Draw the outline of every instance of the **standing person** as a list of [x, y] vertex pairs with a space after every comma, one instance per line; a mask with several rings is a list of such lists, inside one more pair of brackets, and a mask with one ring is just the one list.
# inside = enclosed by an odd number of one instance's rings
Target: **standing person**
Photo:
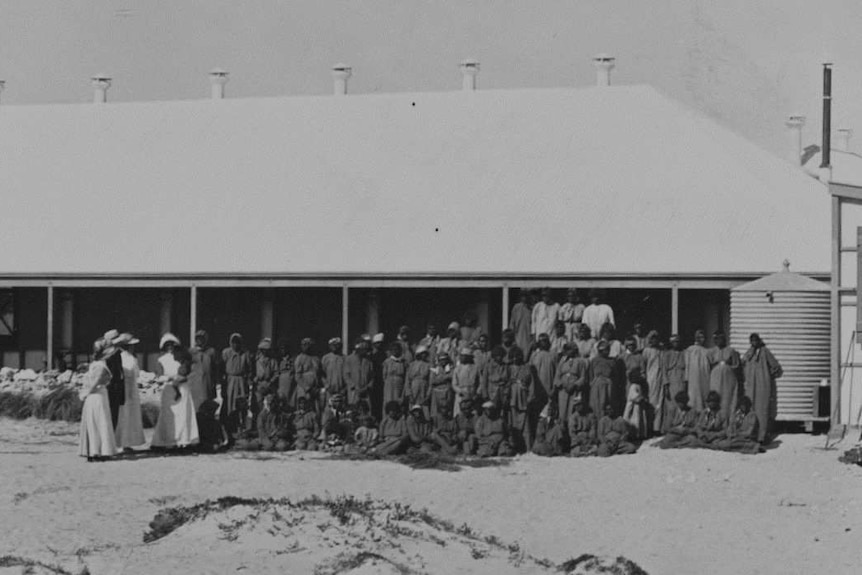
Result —
[[465, 400], [474, 400], [479, 386], [479, 373], [477, 367], [474, 362], [474, 357], [472, 349], [465, 347], [461, 350], [459, 363], [455, 366], [452, 376], [452, 387], [455, 393], [455, 416], [460, 408], [460, 403]]
[[667, 385], [663, 376], [662, 365], [662, 352], [660, 339], [657, 330], [652, 330], [647, 336], [647, 347], [643, 350], [642, 354], [646, 361], [646, 376], [648, 396], [650, 407], [649, 417], [651, 422], [651, 430], [659, 434], [664, 426], [665, 405], [669, 399], [667, 395]]
[[367, 343], [360, 339], [355, 345], [354, 350], [344, 361], [344, 378], [347, 390], [347, 395], [348, 406], [356, 407], [360, 402], [365, 403], [370, 407], [370, 392], [374, 384], [374, 372], [372, 362], [368, 357], [370, 349]]
[[325, 406], [330, 404], [329, 399], [337, 395], [342, 397], [346, 392], [346, 386], [344, 378], [344, 356], [342, 353], [342, 341], [340, 337], [335, 337], [328, 340], [328, 344], [329, 352], [322, 357], [321, 362], [322, 384], [323, 388], [320, 395], [321, 403]]
[[579, 332], [579, 328], [582, 321], [585, 306], [581, 303], [576, 289], [572, 288], [567, 290], [567, 301], [560, 308], [558, 319], [564, 323], [566, 336], [569, 341], [573, 341]]
[[254, 365], [253, 389], [254, 393], [250, 394], [252, 418], [247, 427], [248, 430], [257, 430], [257, 418], [263, 406], [263, 397], [269, 394], [271, 389], [277, 384], [278, 376], [278, 363], [272, 356], [272, 343], [270, 338], [263, 338], [259, 343]]
[[436, 365], [438, 348], [441, 339], [438, 333], [436, 324], [428, 323], [426, 330], [426, 335], [418, 342], [417, 346], [425, 346], [428, 351], [429, 359], [432, 365]]
[[570, 341], [566, 333], [566, 324], [561, 320], [556, 320], [554, 327], [554, 332], [551, 336], [550, 341], [550, 349], [557, 359], [563, 356], [564, 348]]
[[[598, 341], [606, 341], [609, 345], [609, 357], [616, 358], [622, 354], [624, 348], [621, 342], [615, 339], [615, 329], [613, 325], [609, 323], [605, 323], [601, 328], [599, 332], [599, 337]], [[592, 348], [591, 357], [595, 357], [597, 354], [596, 346]]]
[[515, 337], [515, 333], [511, 328], [507, 328], [502, 331], [501, 336], [501, 345], [505, 353], [505, 358], [509, 357], [513, 348], [517, 345]]
[[91, 462], [103, 460], [116, 454], [117, 450], [114, 431], [111, 421], [111, 414], [107, 388], [111, 380], [111, 373], [106, 364], [105, 360], [117, 352], [116, 348], [109, 346], [103, 338], [95, 342], [93, 348], [94, 361], [90, 364], [89, 369], [80, 392], [80, 396], [83, 401], [79, 440], [79, 454]]
[[564, 353], [557, 365], [554, 382], [555, 393], [557, 397], [557, 412], [561, 421], [567, 422], [576, 402], [584, 401], [588, 395], [587, 380], [589, 369], [589, 361], [585, 358], [579, 357], [577, 346], [568, 342], [564, 348]]
[[452, 386], [453, 368], [450, 357], [445, 351], [439, 351], [438, 356], [437, 365], [430, 369], [429, 413], [432, 418], [445, 411], [453, 411], [453, 407], [455, 394]]
[[222, 419], [225, 423], [225, 427], [231, 438], [231, 444], [237, 432], [245, 426], [246, 413], [248, 406], [249, 381], [253, 368], [252, 361], [248, 354], [243, 348], [243, 339], [239, 333], [233, 333], [229, 338], [229, 346], [222, 351], [222, 364], [224, 368]]
[[382, 366], [383, 390], [383, 401], [384, 405], [392, 401], [396, 401], [403, 405], [404, 403], [404, 395], [407, 370], [407, 363], [402, 354], [403, 348], [397, 340], [390, 344], [389, 351], [389, 356], [384, 362]]
[[646, 333], [642, 323], [638, 322], [633, 325], [633, 335], [635, 339], [636, 343], [636, 350], [641, 351], [646, 348], [647, 342]]
[[473, 402], [465, 399], [460, 406], [460, 412], [455, 419], [455, 424], [458, 442], [464, 455], [473, 455], [476, 453], [478, 446], [475, 427], [477, 419]]
[[520, 347], [514, 347], [510, 355], [510, 363], [509, 424], [511, 447], [516, 451], [520, 453], [526, 452], [532, 448], [532, 432], [529, 422], [529, 417], [533, 410], [536, 403], [535, 389], [538, 385], [535, 381], [533, 367], [525, 363], [524, 354]]
[[158, 448], [186, 448], [198, 444], [200, 440], [196, 415], [188, 383], [188, 376], [191, 370], [192, 357], [188, 350], [176, 348], [173, 353], [179, 365], [176, 375], [170, 377], [169, 381], [163, 386], [159, 417], [151, 441], [151, 447]]
[[409, 365], [413, 361], [414, 357], [413, 348], [409, 341], [410, 328], [406, 325], [401, 325], [397, 333], [396, 342], [402, 347], [402, 352], [401, 356], [403, 357], [405, 362]]
[[131, 451], [133, 447], [144, 445], [146, 441], [143, 429], [140, 397], [137, 383], [140, 371], [133, 346], [140, 341], [129, 333], [122, 333], [112, 344], [118, 349], [124, 371], [125, 393], [125, 400], [119, 412], [115, 436], [117, 447], [125, 451]]
[[297, 405], [298, 397], [305, 397], [307, 401], [307, 408], [316, 413], [318, 408], [317, 400], [320, 388], [321, 368], [320, 358], [314, 352], [314, 341], [308, 337], [304, 337], [300, 343], [300, 352], [294, 360], [295, 396], [294, 405]]
[[421, 405], [430, 419], [430, 408], [430, 388], [431, 366], [428, 360], [428, 349], [423, 345], [418, 345], [415, 350], [415, 359], [409, 364], [406, 374], [405, 403], [412, 405]]
[[682, 348], [680, 336], [674, 333], [669, 340], [669, 348], [663, 351], [661, 363], [664, 381], [667, 381], [669, 397], [674, 398], [680, 391], [687, 391], [687, 386], [685, 377], [686, 369], [686, 351]]
[[458, 363], [459, 356], [459, 352], [461, 348], [460, 331], [460, 323], [452, 321], [447, 328], [447, 335], [440, 342], [438, 346], [438, 358], [440, 352], [446, 353], [449, 357], [453, 365]]
[[686, 372], [685, 377], [688, 387], [688, 392], [692, 407], [697, 413], [705, 409], [705, 399], [709, 392], [710, 378], [709, 354], [707, 349], [704, 345], [706, 338], [703, 330], [699, 329], [694, 333], [694, 343], [686, 349]]
[[384, 333], [377, 333], [372, 337], [371, 344], [371, 350], [369, 356], [373, 369], [373, 384], [369, 390], [369, 400], [371, 408], [373, 414], [378, 420], [382, 419], [383, 407], [385, 405], [382, 400], [383, 394], [383, 363], [388, 356], [385, 347], [385, 337]]
[[757, 440], [762, 444], [766, 441], [774, 423], [777, 409], [777, 392], [775, 380], [783, 376], [783, 370], [780, 364], [757, 333], [751, 333], [749, 340], [751, 346], [742, 359], [744, 368], [745, 394], [751, 399], [759, 424]]
[[590, 395], [589, 402], [590, 407], [596, 406], [593, 412], [602, 410], [605, 404], [620, 405], [624, 402], [625, 376], [623, 372], [624, 367], [620, 359], [609, 357], [610, 345], [607, 341], [601, 341], [597, 344], [598, 350], [598, 355], [590, 360], [589, 381], [589, 391]]
[[460, 331], [461, 345], [472, 346], [476, 344], [478, 339], [483, 333], [482, 328], [478, 324], [478, 318], [475, 312], [469, 311], [464, 314], [463, 321]]
[[550, 351], [550, 340], [548, 334], [542, 333], [538, 336], [536, 349], [531, 356], [529, 362], [534, 371], [534, 377], [537, 384], [534, 391], [536, 409], [530, 413], [530, 427], [533, 438], [538, 422], [538, 411], [550, 401], [557, 401], [554, 384], [557, 360], [555, 354]]
[[554, 331], [554, 326], [558, 318], [560, 310], [560, 305], [553, 301], [552, 292], [550, 288], [544, 288], [541, 292], [541, 300], [532, 307], [531, 330], [534, 341], [537, 341], [539, 336], [543, 334], [550, 336]]
[[179, 363], [174, 357], [173, 351], [181, 345], [180, 340], [174, 335], [168, 332], [161, 337], [159, 348], [163, 353], [158, 359], [156, 367], [158, 376], [171, 377], [177, 375], [179, 367]]
[[477, 366], [477, 370], [481, 373], [490, 358], [490, 354], [489, 339], [487, 334], [482, 333], [476, 339], [473, 346], [474, 354], [474, 362]]
[[602, 297], [599, 291], [593, 290], [590, 295], [591, 299], [591, 304], [585, 308], [582, 320], [590, 329], [593, 335], [600, 335], [600, 331], [603, 326], [608, 323], [615, 327], [615, 322], [613, 309], [602, 301]]
[[[109, 400], [112, 423], [115, 429], [117, 426], [120, 408], [124, 404], [125, 398], [125, 390], [124, 373], [121, 357], [119, 353], [114, 353], [104, 359], [111, 374], [111, 381], [107, 388]], [[104, 334], [106, 345], [111, 346], [113, 341], [120, 335], [117, 330], [113, 329]]]
[[278, 353], [277, 378], [277, 392], [283, 407], [291, 407], [293, 403], [295, 381], [294, 374], [294, 361], [289, 352], [287, 339], [279, 338], [277, 343]]
[[579, 329], [578, 336], [575, 341], [578, 348], [579, 356], [585, 358], [589, 358], [594, 357], [593, 352], [597, 343], [597, 341], [592, 336], [591, 328], [586, 323], [581, 323]]
[[218, 355], [214, 347], [210, 346], [208, 342], [208, 333], [204, 330], [198, 330], [195, 335], [195, 344], [190, 351], [192, 355], [192, 370], [189, 376], [189, 384], [196, 411], [204, 401], [217, 398], [220, 394], [219, 390], [220, 374]]
[[628, 397], [629, 391], [632, 386], [636, 384], [640, 388], [638, 392], [641, 395], [646, 387], [646, 360], [643, 355], [637, 348], [637, 341], [634, 336], [628, 336], [624, 343], [625, 348], [619, 358], [623, 363], [625, 369], [626, 379], [626, 397]]
[[480, 373], [479, 395], [485, 402], [489, 401], [493, 403], [505, 413], [508, 406], [509, 378], [509, 366], [506, 361], [505, 355], [505, 351], [502, 346], [495, 346], [491, 351], [491, 357]]
[[718, 392], [722, 397], [721, 411], [726, 420], [730, 420], [736, 407], [739, 388], [739, 369], [741, 365], [740, 356], [732, 347], [728, 346], [725, 334], [717, 330], [713, 335], [714, 347], [709, 350], [708, 355], [711, 370], [710, 377], [710, 390]]
[[520, 347], [526, 358], [530, 354], [533, 338], [531, 297], [528, 290], [522, 288], [519, 293], [519, 301], [512, 308], [510, 317], [509, 328], [513, 330], [516, 344]]

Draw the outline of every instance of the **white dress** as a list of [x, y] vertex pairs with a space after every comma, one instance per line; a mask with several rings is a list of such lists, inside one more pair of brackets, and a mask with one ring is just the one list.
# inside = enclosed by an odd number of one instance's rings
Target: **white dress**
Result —
[[125, 403], [120, 407], [116, 433], [116, 443], [119, 448], [133, 447], [142, 445], [146, 442], [143, 429], [140, 397], [137, 384], [139, 373], [139, 368], [136, 358], [127, 351], [122, 351], [122, 363], [124, 372], [125, 390]]
[[106, 386], [111, 382], [111, 373], [104, 361], [96, 361], [91, 364], [80, 395], [84, 401], [81, 418], [79, 445], [79, 452], [82, 457], [104, 457], [116, 455], [117, 450], [111, 416], [109, 401]]
[[[177, 375], [172, 378], [163, 386], [159, 416], [152, 440], [151, 445], [157, 447], [182, 447], [199, 444], [199, 434], [193, 400], [186, 377]], [[181, 398], [176, 397], [178, 390]]]

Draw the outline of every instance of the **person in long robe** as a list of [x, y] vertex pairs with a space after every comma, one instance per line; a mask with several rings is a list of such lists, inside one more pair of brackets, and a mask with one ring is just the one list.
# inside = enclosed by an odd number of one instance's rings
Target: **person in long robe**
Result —
[[[107, 387], [112, 421], [113, 427], [116, 429], [118, 423], [120, 410], [125, 401], [126, 389], [126, 385], [124, 379], [124, 372], [121, 355], [119, 353], [115, 353], [105, 358], [106, 364], [112, 376], [111, 381]], [[118, 338], [120, 334], [117, 330], [113, 329], [105, 333], [103, 337], [109, 346], [114, 344], [112, 342]]]
[[104, 340], [100, 339], [95, 342], [93, 350], [94, 354], [94, 360], [90, 365], [79, 394], [83, 401], [79, 437], [79, 455], [86, 457], [88, 461], [98, 461], [111, 457], [117, 453], [114, 430], [111, 419], [111, 414], [107, 388], [111, 380], [111, 373], [106, 364], [105, 359], [111, 355], [116, 353], [117, 349], [107, 344]]
[[429, 354], [428, 349], [421, 344], [416, 347], [414, 355], [414, 359], [409, 365], [406, 372], [405, 393], [404, 391], [405, 403], [411, 405], [420, 405], [428, 416], [426, 419], [430, 419], [430, 387], [431, 365], [428, 359]]
[[383, 400], [384, 404], [394, 400], [404, 405], [404, 395], [407, 370], [408, 365], [402, 354], [403, 350], [402, 346], [397, 341], [391, 343], [389, 349], [389, 356], [384, 362], [382, 367], [383, 387]]
[[437, 365], [430, 369], [429, 411], [432, 418], [442, 411], [450, 411], [454, 412], [455, 393], [452, 386], [453, 368], [449, 354], [443, 351], [439, 351]]
[[563, 350], [563, 355], [559, 360], [555, 371], [554, 382], [554, 393], [557, 399], [557, 412], [560, 419], [567, 422], [576, 402], [585, 401], [588, 395], [588, 385], [589, 361], [579, 356], [577, 346], [572, 343], [567, 343]]
[[478, 318], [475, 312], [471, 311], [464, 313], [463, 321], [460, 327], [460, 345], [462, 346], [475, 347], [479, 337], [484, 334], [483, 330], [478, 324]]
[[572, 412], [568, 420], [568, 432], [571, 449], [569, 454], [573, 457], [579, 457], [595, 455], [598, 443], [597, 438], [597, 419], [594, 413], [590, 409], [587, 401], [576, 401]]
[[590, 329], [592, 334], [598, 337], [601, 329], [607, 322], [616, 327], [613, 309], [602, 301], [602, 294], [594, 290], [591, 294], [591, 304], [585, 308], [582, 320]]
[[738, 401], [736, 410], [728, 422], [727, 429], [727, 438], [716, 441], [713, 447], [718, 450], [754, 454], [761, 453], [763, 449], [758, 440], [759, 425], [756, 414], [752, 412], [752, 401], [746, 396], [741, 396]]
[[321, 382], [322, 388], [320, 394], [320, 399], [324, 406], [329, 406], [329, 399], [337, 395], [342, 397], [346, 392], [346, 386], [344, 378], [344, 356], [342, 353], [342, 340], [338, 337], [329, 339], [328, 344], [329, 352], [322, 357], [320, 366], [321, 372]]
[[534, 368], [524, 362], [524, 355], [520, 347], [514, 347], [510, 354], [510, 370], [509, 415], [508, 419], [510, 436], [510, 445], [517, 453], [522, 453], [531, 449], [533, 440], [529, 419], [536, 406], [536, 389], [540, 384], [536, 381]]
[[647, 346], [642, 353], [646, 361], [647, 396], [649, 400], [650, 410], [650, 430], [659, 434], [664, 424], [665, 406], [668, 400], [667, 391], [667, 384], [663, 376], [662, 363], [662, 350], [658, 332], [654, 330], [647, 335]]
[[406, 364], [409, 365], [414, 359], [414, 349], [409, 339], [410, 335], [410, 328], [406, 325], [399, 326], [399, 329], [395, 341], [402, 349], [401, 357], [403, 357]]
[[674, 404], [673, 408], [669, 410], [666, 422], [665, 434], [657, 446], [663, 449], [679, 447], [688, 441], [688, 438], [694, 436], [699, 414], [689, 404], [690, 399], [688, 393], [684, 390], [677, 393], [674, 397]]
[[441, 447], [434, 432], [432, 424], [425, 417], [422, 405], [413, 405], [410, 410], [406, 420], [406, 424], [409, 441], [408, 446], [408, 451], [416, 451], [429, 452], [438, 451]]
[[628, 426], [621, 416], [615, 414], [612, 404], [608, 403], [604, 406], [603, 417], [598, 421], [597, 428], [597, 432], [598, 446], [596, 454], [600, 457], [608, 457], [613, 455], [632, 454], [637, 451], [637, 446], [629, 440], [629, 430]]
[[532, 346], [533, 338], [531, 297], [527, 289], [520, 290], [519, 301], [513, 306], [510, 316], [509, 328], [514, 331], [516, 344], [520, 347], [526, 358], [528, 357]]
[[384, 333], [377, 333], [372, 337], [369, 358], [372, 364], [373, 370], [373, 384], [369, 390], [369, 399], [372, 411], [375, 417], [380, 419], [384, 413], [383, 390], [383, 364], [388, 356], [385, 346], [385, 337]]
[[384, 456], [401, 454], [408, 448], [410, 439], [407, 428], [406, 420], [402, 416], [401, 403], [392, 401], [385, 405], [385, 416], [380, 424], [378, 436], [378, 444], [374, 449], [375, 452]]
[[426, 328], [426, 335], [418, 341], [417, 346], [424, 346], [428, 351], [428, 359], [432, 366], [436, 365], [438, 348], [441, 338], [440, 338], [436, 324], [429, 323]]
[[624, 343], [624, 349], [619, 358], [622, 362], [624, 366], [626, 378], [626, 397], [628, 397], [629, 390], [631, 386], [636, 385], [640, 388], [638, 393], [642, 395], [646, 387], [646, 359], [637, 347], [637, 339], [633, 336], [628, 336]]
[[475, 428], [477, 443], [477, 456], [484, 457], [510, 456], [511, 452], [507, 439], [507, 428], [505, 420], [500, 414], [498, 409], [490, 402], [486, 402], [483, 406], [483, 413], [476, 421]]
[[669, 348], [662, 350], [661, 358], [661, 374], [665, 391], [662, 414], [660, 420], [659, 433], [663, 433], [667, 427], [669, 414], [674, 404], [673, 398], [681, 391], [687, 391], [687, 385], [685, 380], [686, 360], [686, 354], [681, 344], [681, 340], [678, 334], [673, 334], [669, 339]]
[[199, 407], [196, 415], [200, 441], [197, 447], [202, 452], [212, 453], [217, 451], [227, 445], [229, 439], [223, 425], [218, 416], [219, 404], [215, 399], [209, 399]]
[[227, 431], [231, 436], [231, 442], [238, 430], [245, 428], [246, 412], [248, 405], [249, 381], [252, 375], [253, 365], [250, 357], [243, 347], [242, 336], [238, 333], [233, 333], [229, 339], [229, 346], [222, 351], [222, 363], [224, 370], [222, 417]]
[[299, 353], [294, 360], [295, 396], [295, 402], [300, 397], [305, 397], [308, 401], [309, 410], [317, 412], [318, 408], [317, 400], [321, 384], [321, 377], [322, 371], [320, 359], [314, 351], [314, 341], [307, 337], [301, 340]]
[[706, 407], [699, 415], [695, 426], [694, 433], [678, 443], [679, 447], [713, 448], [716, 443], [726, 437], [727, 420], [721, 411], [721, 398], [719, 393], [711, 390], [706, 397]]
[[756, 415], [759, 423], [758, 440], [761, 444], [766, 441], [774, 423], [777, 409], [777, 390], [775, 380], [783, 376], [783, 369], [778, 361], [757, 333], [752, 333], [749, 339], [751, 346], [742, 359], [744, 370], [744, 379], [745, 395], [751, 399], [753, 406], [753, 411]]
[[305, 396], [300, 395], [297, 399], [297, 406], [293, 418], [294, 449], [301, 450], [313, 451], [317, 449], [317, 442], [320, 432], [317, 414], [311, 409], [312, 401]]
[[477, 452], [478, 444], [475, 429], [477, 418], [473, 402], [465, 399], [460, 406], [460, 413], [454, 418], [457, 432], [458, 443], [464, 455], [473, 455]]
[[733, 414], [736, 407], [739, 387], [739, 371], [741, 363], [740, 356], [732, 347], [728, 346], [724, 332], [716, 331], [713, 336], [715, 346], [709, 350], [708, 357], [711, 369], [710, 378], [710, 390], [719, 392], [722, 399], [721, 410], [725, 418], [729, 420]]
[[647, 439], [650, 436], [649, 421], [648, 415], [650, 412], [648, 401], [643, 394], [641, 385], [634, 383], [628, 387], [626, 402], [622, 417], [628, 425], [633, 438], [639, 440]]
[[536, 439], [533, 445], [532, 452], [539, 456], [550, 457], [563, 455], [569, 453], [569, 445], [567, 427], [567, 422], [560, 420], [556, 402], [549, 402], [542, 414], [537, 425]]
[[534, 391], [536, 409], [532, 410], [530, 425], [534, 433], [538, 420], [539, 410], [550, 400], [557, 401], [554, 384], [557, 360], [555, 354], [550, 351], [550, 340], [547, 334], [543, 333], [538, 336], [536, 347], [529, 361], [534, 371], [534, 377], [537, 384]]
[[449, 357], [453, 365], [458, 364], [460, 351], [462, 347], [460, 336], [460, 323], [452, 321], [449, 325], [447, 329], [446, 337], [442, 338], [438, 346], [438, 358], [440, 353], [446, 353]]
[[354, 350], [344, 361], [344, 378], [347, 390], [347, 401], [349, 406], [355, 406], [361, 402], [367, 403], [370, 408], [370, 391], [373, 385], [374, 373], [372, 364], [368, 356], [370, 350], [366, 341], [361, 339], [355, 344]]
[[509, 366], [506, 360], [506, 353], [502, 346], [495, 346], [491, 351], [490, 359], [480, 373], [480, 381], [478, 394], [484, 402], [489, 401], [495, 404], [504, 414], [508, 407], [509, 383], [510, 379]]
[[617, 358], [609, 358], [610, 345], [604, 341], [600, 341], [598, 345], [599, 355], [590, 360], [589, 382], [589, 406], [595, 410], [602, 410], [604, 405], [609, 402], [613, 405], [621, 405], [624, 401], [625, 377], [623, 363]]
[[204, 330], [198, 330], [195, 335], [195, 344], [190, 350], [192, 357], [192, 370], [189, 376], [189, 385], [191, 390], [192, 398], [196, 411], [205, 400], [216, 399], [219, 395], [220, 369], [218, 354], [215, 349], [208, 342], [208, 333]]
[[272, 356], [272, 342], [270, 338], [263, 338], [259, 343], [253, 367], [252, 388], [253, 393], [250, 393], [251, 410], [251, 418], [248, 424], [248, 430], [257, 429], [257, 418], [262, 408], [264, 396], [275, 390], [278, 379], [278, 361]]
[[646, 347], [647, 343], [646, 331], [642, 323], [638, 322], [633, 325], [633, 331], [632, 329], [633, 336], [636, 342], [636, 350], [640, 352]]
[[163, 386], [159, 417], [156, 424], [151, 441], [151, 447], [158, 448], [187, 448], [198, 444], [200, 440], [195, 409], [188, 384], [188, 376], [191, 370], [192, 357], [188, 350], [176, 347], [173, 352], [176, 360], [179, 364], [178, 372]]
[[168, 378], [177, 375], [179, 363], [174, 356], [174, 350], [180, 346], [181, 342], [177, 337], [170, 333], [166, 333], [161, 337], [159, 349], [163, 353], [157, 358], [156, 371], [157, 376]]
[[597, 343], [596, 339], [592, 337], [591, 329], [583, 322], [580, 326], [578, 335], [575, 342], [578, 348], [579, 356], [585, 358], [589, 358], [593, 357], [593, 351]]
[[506, 358], [510, 357], [511, 351], [513, 348], [517, 346], [514, 329], [513, 331], [511, 328], [505, 328], [501, 334], [501, 347], [504, 349]]
[[138, 387], [138, 380], [140, 372], [133, 346], [140, 341], [129, 333], [122, 333], [113, 343], [120, 351], [121, 362], [124, 370], [125, 400], [120, 408], [115, 436], [117, 448], [129, 451], [134, 447], [144, 445], [146, 441], [143, 429], [140, 397]]
[[531, 333], [534, 341], [538, 341], [539, 336], [543, 334], [550, 337], [554, 332], [554, 327], [560, 311], [560, 305], [553, 301], [552, 292], [550, 288], [543, 288], [541, 294], [541, 300], [534, 305], [532, 309], [531, 326]]
[[280, 337], [277, 343], [278, 353], [277, 378], [277, 392], [284, 405], [288, 407], [293, 406], [295, 382], [294, 371], [294, 359], [290, 353], [287, 339]]
[[465, 399], [474, 400], [478, 391], [479, 385], [479, 373], [477, 367], [474, 362], [474, 358], [472, 349], [465, 347], [460, 351], [460, 359], [458, 363], [454, 368], [452, 374], [452, 387], [455, 394], [455, 415], [457, 415], [461, 401]]
[[491, 350], [489, 346], [490, 341], [487, 334], [482, 333], [475, 341], [473, 346], [474, 360], [477, 370], [480, 374], [490, 359], [491, 354]]
[[708, 351], [704, 345], [706, 340], [704, 331], [699, 329], [694, 333], [694, 343], [686, 349], [686, 372], [685, 376], [692, 407], [697, 413], [705, 409], [705, 400], [710, 388], [710, 369]]
[[554, 326], [554, 331], [551, 335], [550, 340], [550, 350], [555, 356], [558, 359], [564, 355], [564, 348], [570, 341], [566, 333], [566, 324], [561, 320], [557, 320]]
[[567, 301], [560, 307], [558, 319], [564, 323], [565, 327], [565, 334], [569, 342], [574, 340], [579, 332], [579, 327], [582, 322], [583, 314], [586, 307], [581, 303], [576, 289], [572, 288], [567, 290]]

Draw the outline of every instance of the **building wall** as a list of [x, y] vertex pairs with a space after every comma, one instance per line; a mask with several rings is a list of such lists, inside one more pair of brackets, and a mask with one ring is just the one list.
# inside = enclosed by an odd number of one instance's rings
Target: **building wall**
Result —
[[837, 276], [839, 287], [848, 290], [840, 295], [840, 305], [838, 335], [838, 349], [834, 350], [837, 356], [834, 360], [838, 362], [839, 368], [840, 393], [839, 404], [840, 424], [860, 425], [860, 415], [862, 415], [862, 347], [857, 331], [858, 250], [858, 229], [862, 224], [862, 202], [842, 202], [840, 224], [840, 269], [832, 271]]

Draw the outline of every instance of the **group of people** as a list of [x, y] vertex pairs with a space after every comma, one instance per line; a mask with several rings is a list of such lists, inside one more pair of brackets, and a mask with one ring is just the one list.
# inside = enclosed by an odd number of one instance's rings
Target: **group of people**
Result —
[[[287, 340], [260, 339], [255, 352], [246, 349], [242, 335], [233, 333], [221, 354], [209, 345], [206, 331], [198, 331], [194, 345], [187, 350], [173, 334], [163, 335], [158, 366], [164, 383], [159, 417], [152, 442], [154, 448], [182, 448], [198, 444], [207, 449], [230, 447], [249, 449], [353, 449], [389, 455], [417, 449], [496, 457], [531, 451], [544, 455], [604, 456], [634, 452], [642, 440], [662, 434], [661, 447], [705, 447], [756, 452], [767, 440], [775, 409], [775, 381], [782, 368], [757, 334], [751, 334], [749, 350], [742, 356], [728, 345], [724, 333], [713, 333], [713, 348], [705, 348], [705, 334], [698, 329], [692, 346], [684, 349], [677, 334], [663, 342], [655, 330], [645, 334], [640, 324], [622, 341], [616, 340], [613, 310], [594, 293], [589, 307], [579, 303], [576, 290], [569, 290], [566, 304], [556, 304], [545, 289], [536, 304], [524, 290], [498, 345], [492, 346], [473, 314], [450, 324], [442, 336], [432, 324], [418, 341], [411, 340], [409, 326], [402, 326], [388, 344], [384, 334], [362, 334], [344, 356], [341, 337], [328, 340], [328, 352], [318, 356], [313, 339], [303, 338], [297, 356], [289, 354]], [[82, 454], [98, 458], [105, 454], [87, 447], [113, 438], [115, 451], [143, 444], [136, 385], [137, 365], [130, 349], [136, 338], [111, 331], [97, 342], [86, 395], [85, 413], [107, 408], [115, 433], [91, 433], [92, 421], [82, 422]]]

